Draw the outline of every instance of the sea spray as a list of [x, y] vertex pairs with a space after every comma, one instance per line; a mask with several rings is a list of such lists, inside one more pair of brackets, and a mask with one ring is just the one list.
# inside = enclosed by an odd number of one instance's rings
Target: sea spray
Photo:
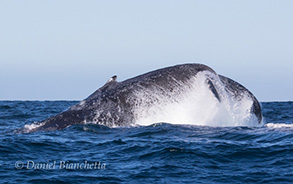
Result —
[[[196, 125], [219, 126], [262, 126], [262, 123], [258, 123], [256, 116], [251, 111], [253, 102], [248, 93], [242, 92], [242, 98], [235, 97], [232, 92], [225, 88], [224, 85], [218, 76], [211, 72], [207, 71], [199, 72], [199, 73], [188, 81], [188, 83], [182, 84], [179, 81], [173, 91], [164, 91], [170, 89], [163, 89], [158, 86], [151, 89], [145, 89], [143, 88], [135, 93], [133, 100], [136, 101], [134, 110], [135, 122], [133, 123], [140, 125], [149, 125], [154, 123], [163, 122], [174, 124], [187, 124]], [[209, 80], [211, 80], [219, 94], [220, 100], [215, 97], [207, 82]]]

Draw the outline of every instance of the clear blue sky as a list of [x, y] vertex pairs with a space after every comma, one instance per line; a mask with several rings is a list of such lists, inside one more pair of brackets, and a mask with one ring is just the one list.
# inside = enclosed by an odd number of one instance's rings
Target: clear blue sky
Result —
[[106, 0], [101, 1], [95, 0], [78, 1], [72, 0], [52, 0], [48, 1], [34, 0], [22, 0], [6, 1], [2, 0], [0, 4], [0, 100], [53, 100], [57, 99], [72, 100], [81, 100], [103, 85], [112, 75], [117, 74], [119, 81], [159, 68], [184, 63], [202, 63], [211, 67], [218, 73], [229, 77], [241, 83], [253, 92], [260, 101], [293, 100], [293, 0], [244, 0], [240, 1], [230, 0], [175, 0], [120, 1]]

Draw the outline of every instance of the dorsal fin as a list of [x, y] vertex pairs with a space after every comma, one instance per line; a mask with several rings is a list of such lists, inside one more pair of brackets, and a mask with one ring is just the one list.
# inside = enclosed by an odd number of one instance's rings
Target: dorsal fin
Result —
[[112, 82], [116, 82], [117, 76], [115, 75], [113, 76], [108, 80], [106, 84], [108, 84]]
[[97, 98], [101, 93], [102, 92], [106, 91], [108, 89], [110, 88], [108, 87], [115, 86], [116, 81], [117, 77], [116, 75], [112, 76], [106, 83], [106, 84], [98, 89], [85, 100], [87, 100], [95, 98]]
[[107, 89], [108, 89], [109, 86], [111, 86], [117, 82], [117, 80], [116, 82], [117, 76], [115, 75], [113, 76], [107, 81], [105, 85], [98, 89], [98, 91], [103, 91]]

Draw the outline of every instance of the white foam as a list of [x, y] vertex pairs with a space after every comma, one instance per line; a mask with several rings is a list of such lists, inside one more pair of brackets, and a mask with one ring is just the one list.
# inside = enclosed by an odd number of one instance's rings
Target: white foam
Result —
[[[188, 84], [183, 84], [178, 81], [178, 89], [174, 88], [173, 92], [162, 93], [163, 89], [157, 86], [152, 89], [143, 89], [136, 92], [133, 98], [136, 100], [136, 107], [134, 108], [135, 124], [142, 125], [150, 125], [154, 123], [163, 122], [174, 124], [206, 125], [209, 126], [263, 126], [258, 121], [255, 115], [250, 112], [253, 102], [251, 98], [246, 94], [244, 93], [240, 101], [234, 98], [231, 93], [224, 86], [224, 85], [216, 74], [205, 71], [203, 72], [199, 72], [194, 78], [190, 80]], [[207, 78], [211, 80], [219, 93], [221, 99], [220, 103], [211, 91], [206, 81]], [[166, 94], [171, 94], [167, 96]]]
[[278, 123], [269, 123], [265, 124], [266, 127], [274, 129], [275, 128], [293, 128], [293, 124]]

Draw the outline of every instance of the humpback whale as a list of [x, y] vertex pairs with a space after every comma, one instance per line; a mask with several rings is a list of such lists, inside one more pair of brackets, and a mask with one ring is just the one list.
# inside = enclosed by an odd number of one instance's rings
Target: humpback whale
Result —
[[106, 84], [98, 89], [88, 97], [59, 114], [39, 122], [34, 123], [33, 126], [26, 125], [17, 132], [23, 133], [39, 131], [54, 130], [63, 129], [74, 124], [83, 124], [92, 123], [112, 127], [133, 125], [135, 124], [144, 125], [161, 122], [172, 123], [210, 125], [206, 122], [213, 122], [220, 121], [226, 125], [231, 126], [236, 125], [247, 125], [243, 122], [252, 122], [248, 125], [256, 125], [262, 123], [262, 118], [261, 107], [258, 101], [254, 95], [242, 85], [227, 77], [217, 74], [214, 70], [207, 66], [202, 64], [181, 64], [152, 71], [129, 79], [121, 82], [117, 82], [117, 76], [111, 77]]

